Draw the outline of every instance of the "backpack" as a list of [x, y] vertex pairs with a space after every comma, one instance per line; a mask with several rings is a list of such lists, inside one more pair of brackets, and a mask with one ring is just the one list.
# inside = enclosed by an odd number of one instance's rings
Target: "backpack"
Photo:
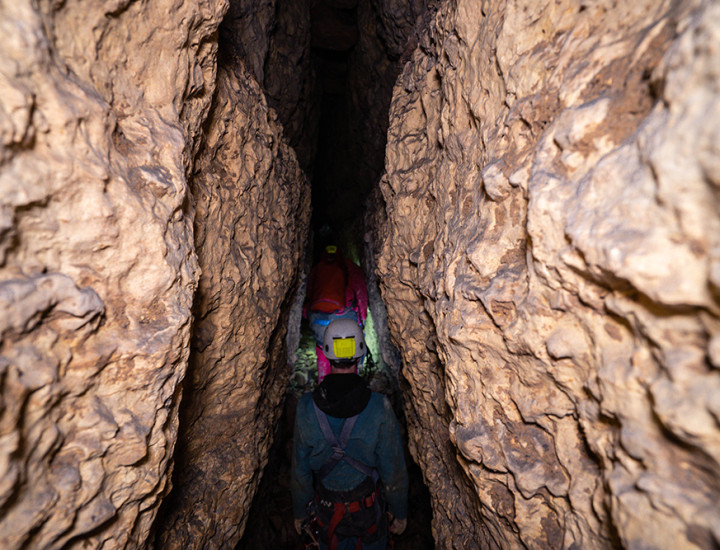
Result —
[[329, 255], [325, 253], [321, 260], [315, 267], [313, 271], [313, 278], [308, 301], [310, 311], [317, 311], [327, 313], [334, 312], [345, 307], [345, 293], [348, 282], [347, 268], [343, 258], [338, 254]]

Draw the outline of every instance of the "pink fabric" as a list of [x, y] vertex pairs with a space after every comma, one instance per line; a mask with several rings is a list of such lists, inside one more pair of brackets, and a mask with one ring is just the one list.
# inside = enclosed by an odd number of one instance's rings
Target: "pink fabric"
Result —
[[364, 273], [361, 268], [349, 259], [345, 259], [345, 263], [348, 271], [348, 286], [346, 289], [346, 306], [354, 306], [353, 308], [358, 314], [360, 320], [363, 324], [367, 316], [368, 300], [368, 293]]
[[[349, 259], [343, 258], [347, 269], [348, 277], [348, 283], [345, 294], [346, 307], [352, 307], [356, 312], [360, 321], [363, 325], [367, 317], [368, 301], [369, 303], [368, 294], [364, 272], [359, 266]], [[318, 383], [323, 380], [325, 376], [331, 372], [331, 366], [329, 361], [324, 354], [321, 346], [316, 346], [317, 363], [318, 371]], [[308, 284], [308, 289], [311, 289], [315, 281], [315, 270], [314, 267], [310, 274]], [[308, 313], [307, 308], [309, 304], [305, 303], [303, 307], [302, 315], [307, 319]]]
[[329, 361], [324, 354], [321, 346], [316, 346], [317, 363], [318, 373], [318, 383], [322, 382], [322, 381], [326, 375], [331, 373], [331, 365]]

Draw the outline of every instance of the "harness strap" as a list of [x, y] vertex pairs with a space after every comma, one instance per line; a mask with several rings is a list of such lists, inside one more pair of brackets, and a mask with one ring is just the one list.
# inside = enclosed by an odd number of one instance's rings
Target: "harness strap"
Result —
[[343, 455], [343, 459], [351, 466], [365, 475], [372, 478], [374, 482], [377, 481], [377, 473], [375, 469], [371, 468], [363, 463], [347, 455]]
[[337, 550], [338, 543], [338, 539], [334, 532], [336, 528], [344, 516], [345, 514], [345, 503], [334, 503], [334, 512], [330, 524], [328, 532], [328, 536], [330, 544], [330, 550]]
[[370, 467], [345, 453], [345, 448], [349, 440], [352, 431], [359, 415], [356, 415], [345, 420], [341, 428], [339, 440], [332, 431], [326, 416], [313, 400], [313, 406], [318, 423], [325, 438], [332, 449], [333, 453], [329, 459], [317, 473], [319, 479], [325, 478], [340, 460], [345, 460], [349, 465], [365, 475], [376, 480], [377, 473], [375, 469]]
[[[345, 449], [359, 414], [344, 420], [340, 430], [339, 437], [336, 437], [330, 425], [326, 414], [322, 412], [313, 399], [313, 406], [318, 423], [323, 435], [334, 453], [316, 474], [317, 478], [321, 480], [328, 475], [337, 464], [342, 460], [366, 476], [372, 478], [375, 485], [378, 478], [378, 471], [346, 454]], [[338, 538], [335, 534], [335, 530], [347, 512], [354, 513], [364, 508], [369, 509], [374, 505], [378, 495], [379, 489], [376, 485], [376, 490], [369, 495], [353, 502], [333, 502], [333, 512], [328, 529], [328, 537], [331, 550], [337, 550]], [[375, 523], [366, 530], [367, 534], [373, 534], [378, 530], [377, 519]], [[362, 537], [357, 537], [356, 550], [362, 550]], [[381, 512], [378, 506], [378, 519]]]
[[[372, 508], [375, 502], [379, 497], [379, 489], [376, 489], [373, 493], [359, 500], [350, 502], [340, 502], [344, 507], [345, 505], [347, 511], [354, 513], [364, 509], [368, 509]], [[376, 529], [375, 525], [368, 529], [368, 532], [372, 534]], [[325, 528], [326, 525], [318, 517], [318, 523]], [[334, 507], [335, 503], [332, 503]]]
[[367, 466], [346, 455], [344, 449], [348, 442], [352, 431], [359, 415], [356, 415], [345, 420], [341, 428], [340, 436], [338, 441], [330, 426], [326, 416], [317, 406], [313, 400], [313, 406], [319, 425], [324, 436], [334, 453], [317, 473], [318, 479], [324, 479], [336, 465], [341, 460], [345, 458], [346, 462], [366, 475], [370, 475], [356, 466], [359, 465], [367, 470]]
[[[358, 501], [354, 501], [349, 503], [337, 502], [333, 503], [333, 513], [328, 530], [328, 537], [330, 545], [330, 550], [337, 550], [339, 539], [335, 534], [335, 530], [340, 523], [347, 512], [354, 513], [359, 511], [363, 508], [368, 508], [372, 507], [376, 500], [377, 490], [370, 495]], [[377, 532], [378, 526], [377, 521], [365, 531], [367, 534], [371, 535]], [[358, 536], [356, 544], [356, 550], [362, 550], [362, 536]], [[322, 522], [317, 522], [322, 526]]]

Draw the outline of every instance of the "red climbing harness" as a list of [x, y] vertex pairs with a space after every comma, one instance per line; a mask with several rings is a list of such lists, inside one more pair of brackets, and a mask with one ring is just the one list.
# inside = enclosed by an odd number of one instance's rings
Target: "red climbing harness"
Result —
[[[376, 470], [346, 454], [345, 449], [359, 414], [346, 419], [340, 429], [339, 438], [332, 432], [326, 415], [312, 402], [321, 431], [334, 452], [321, 469], [315, 472], [316, 481], [314, 506], [318, 523], [323, 529], [327, 529], [328, 544], [331, 550], [337, 550], [339, 539], [337, 535], [357, 537], [356, 550], [361, 550], [363, 542], [375, 542], [386, 530], [386, 518]], [[344, 461], [351, 466], [367, 476], [356, 488], [346, 492], [332, 491], [324, 487], [321, 482], [340, 461]]]
[[[359, 512], [365, 510], [374, 510], [375, 502], [380, 499], [379, 487], [373, 493], [357, 501], [349, 502], [333, 502], [333, 513], [328, 528], [328, 538], [330, 542], [330, 550], [336, 550], [338, 545], [338, 538], [335, 534], [336, 529], [346, 515]], [[362, 550], [363, 535], [374, 535], [378, 529], [377, 521], [366, 529], [364, 533], [358, 535], [356, 546], [356, 550]], [[327, 527], [319, 519], [318, 524], [322, 527]]]

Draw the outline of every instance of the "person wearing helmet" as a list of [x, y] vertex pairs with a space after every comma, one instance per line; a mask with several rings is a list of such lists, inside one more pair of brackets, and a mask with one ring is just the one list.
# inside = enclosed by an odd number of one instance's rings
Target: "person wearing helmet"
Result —
[[303, 309], [303, 317], [307, 319], [315, 337], [318, 374], [318, 382], [322, 382], [323, 378], [330, 372], [331, 366], [323, 351], [323, 334], [329, 323], [336, 319], [353, 319], [362, 325], [367, 317], [368, 301], [368, 293], [364, 273], [360, 267], [344, 255], [336, 245], [329, 245], [324, 248], [319, 261], [310, 272]]
[[340, 319], [331, 322], [326, 329], [323, 341], [323, 350], [331, 365], [331, 372], [315, 390], [302, 396], [298, 403], [295, 422], [291, 478], [291, 489], [296, 530], [299, 534], [310, 518], [318, 527], [320, 549], [340, 550], [349, 549], [384, 550], [388, 541], [388, 523], [390, 533], [401, 534], [406, 527], [408, 479], [399, 423], [386, 396], [370, 390], [362, 378], [356, 374], [357, 362], [365, 353], [365, 342], [362, 328], [353, 319]]

